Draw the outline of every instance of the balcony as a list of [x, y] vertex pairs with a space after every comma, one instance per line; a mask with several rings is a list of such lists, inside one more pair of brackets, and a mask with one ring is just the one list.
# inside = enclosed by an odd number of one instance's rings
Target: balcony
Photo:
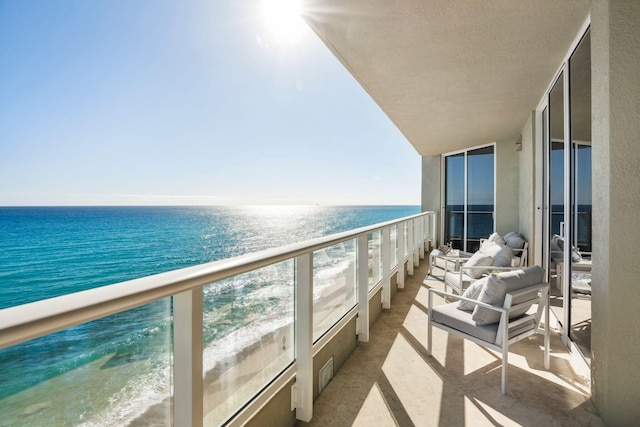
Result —
[[[437, 279], [422, 283], [428, 269], [425, 252], [436, 228], [436, 214], [426, 213], [289, 246], [108, 286], [0, 311], [0, 364], [19, 357], [22, 372], [44, 370], [58, 355], [39, 351], [38, 340], [58, 341], [60, 353], [68, 340], [91, 354], [110, 328], [133, 329], [141, 315], [160, 320], [153, 331], [145, 330], [148, 347], [135, 351], [114, 339], [112, 351], [28, 388], [7, 393], [0, 400], [0, 412], [8, 423], [42, 425], [45, 420], [60, 424], [104, 425], [115, 422], [125, 425], [294, 425], [367, 425], [558, 424], [601, 425], [589, 398], [589, 384], [571, 369], [570, 357], [557, 335], [553, 337], [551, 371], [542, 368], [541, 336], [524, 341], [512, 347], [509, 395], [500, 395], [500, 356], [437, 330], [434, 337], [434, 358], [425, 357], [427, 287], [443, 287]], [[231, 302], [222, 309], [208, 310], [206, 298], [243, 277], [252, 283], [273, 282], [274, 271], [280, 279], [279, 298], [284, 314], [277, 321], [260, 316], [259, 321], [239, 324], [236, 332], [224, 338], [212, 339], [210, 325], [238, 318]], [[139, 405], [135, 418], [113, 418], [113, 405]], [[273, 302], [275, 288], [242, 297], [260, 297], [264, 307]], [[131, 380], [149, 374], [156, 378], [153, 384]], [[161, 356], [152, 359], [150, 349]]]

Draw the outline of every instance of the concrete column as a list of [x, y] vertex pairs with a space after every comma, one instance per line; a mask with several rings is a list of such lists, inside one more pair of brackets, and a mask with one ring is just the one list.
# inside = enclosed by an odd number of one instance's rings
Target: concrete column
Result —
[[593, 174], [593, 229], [592, 352], [592, 398], [606, 425], [636, 425], [640, 417], [640, 382], [637, 377], [640, 370], [640, 323], [638, 305], [640, 301], [640, 265], [639, 261], [640, 223], [638, 216], [640, 204], [640, 119], [640, 4], [637, 0], [593, 0], [591, 8]]
[[520, 208], [519, 201], [519, 151], [517, 151], [516, 139], [510, 139], [497, 142], [495, 146], [495, 165], [496, 171], [495, 175], [496, 179], [495, 188], [496, 210], [496, 231], [502, 235], [514, 231], [519, 232], [519, 212]]
[[[421, 207], [422, 211], [434, 211], [439, 214], [438, 219], [442, 213], [441, 206], [441, 156], [422, 156], [422, 178], [421, 201]], [[435, 236], [440, 241], [440, 224], [438, 221]], [[435, 240], [433, 243], [434, 247], [437, 247]]]
[[[542, 223], [542, 192], [537, 197], [537, 192], [536, 185], [541, 186], [543, 177], [536, 175], [536, 164], [537, 160], [535, 146], [535, 130], [537, 125], [535, 121], [535, 111], [532, 111], [525, 125], [522, 130], [522, 148], [518, 155], [519, 159], [519, 190], [518, 188], [519, 197], [518, 201], [519, 207], [518, 216], [519, 232], [529, 242], [529, 264], [542, 263], [541, 259], [542, 257], [541, 242], [537, 242], [535, 229], [536, 223]], [[539, 196], [539, 200], [535, 199]]]

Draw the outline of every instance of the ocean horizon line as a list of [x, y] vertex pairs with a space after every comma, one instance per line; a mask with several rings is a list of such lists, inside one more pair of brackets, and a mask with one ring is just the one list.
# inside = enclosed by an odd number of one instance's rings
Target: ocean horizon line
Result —
[[90, 208], [94, 207], [98, 208], [117, 207], [211, 207], [240, 207], [279, 206], [286, 207], [288, 206], [305, 207], [374, 207], [378, 206], [385, 207], [419, 207], [421, 204], [400, 203], [396, 204], [392, 203], [388, 204], [328, 204], [320, 203], [316, 204], [294, 203], [232, 203], [228, 204], [85, 204], [47, 204], [41, 205], [37, 204], [9, 205], [0, 204], [0, 208], [60, 208], [64, 207], [73, 208]]

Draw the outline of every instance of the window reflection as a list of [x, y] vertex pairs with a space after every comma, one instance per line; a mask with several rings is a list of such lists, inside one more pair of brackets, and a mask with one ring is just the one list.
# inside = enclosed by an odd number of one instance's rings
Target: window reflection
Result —
[[445, 157], [445, 222], [444, 239], [446, 243], [450, 242], [454, 248], [474, 252], [478, 250], [480, 238], [486, 238], [494, 231], [494, 185], [494, 146], [488, 146]]
[[564, 154], [565, 150], [564, 131], [564, 71], [558, 78], [549, 95], [549, 141], [547, 146], [548, 184], [547, 209], [548, 207], [547, 262], [549, 273], [549, 281], [551, 285], [550, 294], [550, 306], [561, 325], [566, 325], [564, 313], [564, 305], [562, 277], [562, 270], [564, 263], [563, 247], [565, 229], [561, 226], [565, 224], [564, 207], [565, 194], [564, 189]]
[[569, 64], [570, 76], [570, 117], [572, 141], [572, 183], [571, 212], [574, 226], [571, 235], [573, 246], [570, 277], [571, 281], [570, 329], [568, 334], [586, 358], [591, 359], [591, 289], [595, 284], [591, 281], [592, 219], [592, 183], [591, 179], [592, 165], [591, 132], [591, 72], [590, 49], [590, 35], [588, 31], [571, 57]]

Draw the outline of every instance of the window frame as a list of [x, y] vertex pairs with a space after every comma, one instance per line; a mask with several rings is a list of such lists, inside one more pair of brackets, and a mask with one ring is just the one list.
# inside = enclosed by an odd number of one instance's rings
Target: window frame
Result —
[[441, 207], [440, 224], [440, 233], [443, 238], [443, 244], [447, 244], [448, 235], [445, 234], [447, 218], [446, 213], [446, 199], [447, 179], [446, 162], [447, 158], [455, 155], [464, 154], [464, 182], [463, 227], [462, 246], [461, 250], [467, 251], [468, 235], [468, 201], [469, 197], [468, 192], [468, 153], [480, 149], [491, 147], [493, 152], [493, 194], [492, 227], [492, 232], [496, 230], [496, 166], [497, 162], [496, 155], [496, 150], [497, 146], [496, 142], [492, 142], [445, 153], [441, 154], [441, 198], [440, 203]]

